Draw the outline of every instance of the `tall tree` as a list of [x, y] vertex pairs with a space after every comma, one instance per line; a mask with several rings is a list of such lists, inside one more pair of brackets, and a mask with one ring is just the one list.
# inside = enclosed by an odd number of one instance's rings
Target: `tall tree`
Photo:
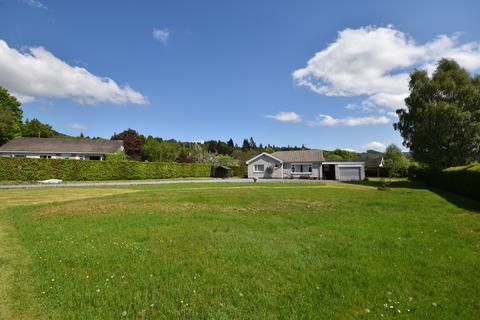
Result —
[[27, 137], [36, 137], [47, 138], [55, 136], [55, 131], [53, 130], [51, 125], [45, 124], [39, 121], [39, 120], [35, 118], [29, 121], [28, 118], [22, 126], [22, 136]]
[[384, 158], [385, 164], [389, 171], [390, 176], [398, 175], [402, 170], [406, 170], [408, 168], [409, 160], [405, 156], [399, 147], [394, 144], [390, 144], [385, 151]]
[[431, 79], [425, 70], [416, 70], [411, 73], [409, 85], [410, 95], [405, 100], [407, 108], [396, 110], [400, 120], [393, 127], [400, 132], [404, 140], [403, 144], [411, 150], [414, 159], [433, 168], [441, 168], [463, 164], [480, 159], [480, 76], [472, 76], [454, 61], [447, 59], [441, 59]]
[[125, 152], [128, 157], [133, 160], [143, 160], [144, 147], [143, 140], [137, 131], [130, 128], [118, 134], [114, 134], [111, 138], [111, 140], [123, 140]]
[[254, 137], [250, 137], [249, 144], [250, 144], [250, 148], [252, 149], [256, 149], [257, 147], [257, 146], [253, 138]]
[[245, 150], [250, 150], [251, 148], [251, 146], [248, 139], [244, 139], [243, 142], [242, 146], [242, 150], [247, 151]]
[[21, 135], [21, 129], [23, 112], [20, 108], [21, 104], [14, 96], [10, 95], [6, 89], [0, 87], [0, 146], [12, 139]]

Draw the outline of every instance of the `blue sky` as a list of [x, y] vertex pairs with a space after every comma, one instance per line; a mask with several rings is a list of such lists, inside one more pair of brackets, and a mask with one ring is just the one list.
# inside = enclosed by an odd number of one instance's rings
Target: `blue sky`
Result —
[[443, 56], [455, 58], [473, 74], [480, 71], [480, 1], [188, 1], [92, 1], [0, 0], [0, 84], [15, 94], [23, 103], [25, 118], [35, 117], [66, 134], [108, 137], [127, 128], [133, 128], [144, 134], [190, 141], [233, 138], [237, 142], [252, 135], [258, 143], [282, 145], [306, 145], [313, 148], [332, 149], [338, 147], [360, 151], [394, 142], [400, 146], [402, 140], [392, 126], [396, 118], [392, 111], [401, 106], [407, 91], [408, 72], [415, 68], [433, 70], [436, 60]]

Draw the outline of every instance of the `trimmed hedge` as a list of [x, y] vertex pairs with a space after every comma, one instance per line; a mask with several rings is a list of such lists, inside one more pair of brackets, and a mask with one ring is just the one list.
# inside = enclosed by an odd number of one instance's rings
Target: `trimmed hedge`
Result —
[[107, 180], [157, 179], [192, 177], [210, 177], [211, 171], [211, 165], [207, 164], [173, 163], [148, 162], [126, 161], [103, 161], [81, 160], [45, 159], [21, 158], [0, 158], [0, 181], [29, 181], [51, 179], [60, 179], [66, 181]]
[[480, 164], [472, 164], [465, 166], [453, 167], [442, 170], [434, 170], [424, 169], [417, 167], [411, 167], [409, 171], [409, 177], [415, 179], [421, 180], [428, 185], [466, 196], [480, 201]]

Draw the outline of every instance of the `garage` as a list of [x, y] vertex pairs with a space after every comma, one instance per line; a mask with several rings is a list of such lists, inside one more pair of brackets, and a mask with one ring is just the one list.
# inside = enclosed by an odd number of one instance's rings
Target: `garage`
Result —
[[344, 181], [358, 181], [362, 180], [361, 173], [361, 167], [359, 166], [339, 166], [339, 180]]

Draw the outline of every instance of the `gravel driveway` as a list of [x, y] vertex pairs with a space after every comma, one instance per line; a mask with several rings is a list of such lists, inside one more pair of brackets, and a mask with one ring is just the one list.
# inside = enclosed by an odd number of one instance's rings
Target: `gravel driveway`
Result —
[[[0, 189], [11, 189], [34, 188], [59, 187], [78, 187], [101, 186], [123, 186], [146, 185], [180, 184], [205, 183], [253, 183], [253, 179], [241, 178], [232, 178], [228, 179], [219, 179], [197, 180], [174, 180], [152, 181], [121, 181], [117, 182], [113, 181], [103, 182], [85, 182], [50, 184], [35, 183], [29, 184], [10, 184], [0, 185]], [[298, 183], [322, 183], [326, 181], [312, 180], [289, 180], [267, 179], [263, 179], [259, 182], [275, 182]]]

